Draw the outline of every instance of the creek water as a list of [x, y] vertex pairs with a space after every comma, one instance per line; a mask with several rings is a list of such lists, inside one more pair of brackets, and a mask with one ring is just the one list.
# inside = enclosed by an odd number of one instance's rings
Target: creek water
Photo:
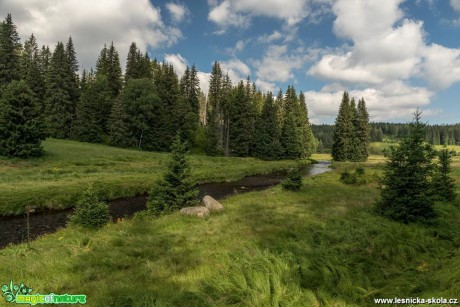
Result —
[[[206, 195], [210, 195], [216, 199], [220, 200], [235, 194], [265, 189], [279, 184], [286, 176], [286, 171], [274, 173], [248, 176], [236, 181], [230, 182], [207, 183], [198, 185], [200, 199]], [[34, 239], [41, 235], [54, 232], [66, 226], [70, 215], [73, 211], [73, 208], [62, 210], [52, 210], [44, 212], [38, 212], [29, 215], [29, 228], [30, 238]], [[26, 215], [20, 215], [22, 216], [0, 217], [0, 248], [4, 247], [11, 243], [19, 243], [27, 241], [27, 230]], [[118, 219], [129, 217], [135, 213], [146, 209], [147, 194], [142, 194], [134, 197], [124, 198], [109, 201], [109, 210], [111, 218], [115, 223]], [[304, 176], [314, 176], [326, 172], [330, 170], [328, 161], [319, 161], [319, 163], [313, 164], [305, 168], [304, 172]]]

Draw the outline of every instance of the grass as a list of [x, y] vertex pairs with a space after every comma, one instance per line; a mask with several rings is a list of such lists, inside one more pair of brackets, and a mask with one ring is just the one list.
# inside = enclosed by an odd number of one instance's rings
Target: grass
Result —
[[[116, 224], [109, 224], [99, 231], [89, 231], [71, 227], [43, 237], [31, 243], [30, 250], [26, 244], [11, 246], [0, 251], [0, 282], [22, 281], [40, 293], [61, 293], [86, 294], [89, 306], [374, 306], [373, 298], [414, 297], [460, 298], [460, 202], [438, 204], [436, 208], [440, 215], [436, 223], [430, 226], [415, 224], [405, 225], [382, 218], [373, 212], [373, 204], [378, 196], [377, 177], [380, 173], [379, 164], [369, 163], [364, 165], [371, 182], [357, 187], [343, 184], [339, 182], [340, 171], [354, 164], [336, 164], [335, 171], [306, 179], [300, 192], [285, 192], [278, 186], [267, 190], [234, 196], [223, 201], [225, 211], [205, 219], [182, 216], [176, 213], [156, 219], [143, 214]], [[455, 157], [455, 179], [460, 179], [460, 157]]]
[[[42, 158], [25, 160], [0, 158], [0, 215], [11, 215], [23, 213], [25, 206], [29, 205], [41, 209], [58, 209], [72, 206], [81, 192], [90, 184], [106, 199], [113, 199], [121, 197], [127, 197], [146, 192], [164, 169], [168, 154], [164, 153], [145, 152], [71, 141], [49, 139], [44, 142], [45, 154]], [[208, 182], [234, 180], [251, 174], [264, 173], [286, 168], [293, 165], [292, 161], [265, 162], [251, 158], [237, 158], [209, 157], [192, 154], [191, 159], [194, 179], [198, 182]]]

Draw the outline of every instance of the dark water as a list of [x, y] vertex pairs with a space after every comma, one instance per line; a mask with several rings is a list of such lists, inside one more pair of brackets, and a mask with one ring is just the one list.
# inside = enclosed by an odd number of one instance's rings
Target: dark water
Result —
[[[235, 194], [265, 189], [279, 184], [286, 177], [286, 172], [279, 172], [270, 174], [248, 176], [238, 181], [202, 184], [198, 186], [200, 193], [200, 199], [207, 194], [219, 200]], [[72, 207], [71, 209], [42, 212], [30, 214], [29, 219], [30, 238], [33, 239], [41, 235], [54, 232], [59, 229], [65, 227], [68, 221], [69, 216], [73, 211]], [[0, 248], [4, 247], [10, 243], [19, 243], [27, 241], [27, 236], [26, 215], [21, 216], [5, 217], [0, 217]], [[146, 210], [147, 194], [114, 200], [109, 202], [109, 210], [113, 221], [117, 221], [119, 218], [130, 217], [136, 212]], [[320, 174], [330, 170], [328, 161], [322, 161], [307, 167], [304, 172], [304, 176], [311, 176]]]

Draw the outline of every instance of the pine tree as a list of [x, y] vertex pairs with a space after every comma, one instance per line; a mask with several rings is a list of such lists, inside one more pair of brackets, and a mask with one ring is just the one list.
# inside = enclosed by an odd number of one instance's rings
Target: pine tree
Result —
[[72, 126], [75, 119], [76, 113], [76, 106], [79, 100], [80, 96], [79, 75], [78, 76], [79, 67], [74, 47], [72, 38], [70, 36], [66, 45], [65, 53], [67, 58], [67, 65], [68, 71], [67, 69], [68, 89], [67, 89], [72, 105], [72, 111], [71, 109], [72, 116], [72, 120], [71, 124]]
[[249, 156], [251, 147], [253, 143], [254, 128], [255, 120], [254, 113], [252, 108], [251, 97], [252, 93], [248, 90], [242, 80], [240, 82], [233, 92], [231, 104], [231, 109], [229, 119], [229, 144], [230, 152], [232, 155], [245, 157], [244, 156]]
[[197, 204], [198, 190], [191, 178], [191, 169], [186, 155], [187, 153], [186, 144], [181, 141], [179, 135], [177, 135], [171, 147], [170, 159], [167, 165], [167, 169], [163, 175], [163, 178], [154, 185], [149, 194], [149, 198], [147, 203], [147, 207], [155, 216], [163, 213], [168, 213], [174, 210]]
[[302, 136], [301, 141], [302, 139], [302, 155], [301, 153], [302, 158], [309, 158], [315, 149], [314, 137], [309, 120], [308, 113], [307, 104], [306, 106], [305, 96], [301, 90], [299, 96], [300, 112], [299, 114], [300, 118], [299, 123], [300, 121], [300, 127]]
[[82, 93], [81, 98], [77, 106], [77, 117], [73, 129], [73, 135], [76, 140], [86, 142], [99, 143], [107, 140], [108, 130], [108, 118], [107, 114], [110, 114], [112, 107], [112, 93], [106, 76], [102, 75], [97, 75], [95, 80], [86, 85], [86, 77], [84, 83], [82, 78]]
[[155, 149], [158, 141], [155, 137], [155, 133], [159, 123], [159, 119], [156, 112], [161, 109], [161, 102], [155, 86], [150, 79], [130, 79], [122, 91], [113, 108], [109, 121], [109, 140], [112, 145], [124, 147], [137, 147], [142, 149], [151, 150]]
[[358, 120], [357, 121], [357, 128], [356, 126], [358, 142], [359, 146], [358, 161], [367, 161], [369, 154], [369, 148], [368, 150], [369, 145], [370, 135], [369, 116], [364, 99], [365, 98], [361, 98], [358, 102], [357, 115]]
[[45, 88], [45, 79], [43, 70], [41, 62], [40, 52], [34, 35], [32, 34], [28, 40], [24, 44], [24, 48], [23, 53], [21, 59], [21, 74], [22, 78], [27, 84], [30, 88], [35, 94], [40, 106], [40, 110], [43, 110], [44, 106]]
[[108, 57], [108, 50], [106, 44], [104, 44], [104, 46], [100, 53], [96, 62], [96, 74], [103, 75], [107, 75], [108, 73], [108, 68], [109, 64]]
[[43, 152], [41, 141], [46, 138], [45, 127], [41, 117], [40, 108], [34, 92], [30, 89], [24, 80], [11, 82], [4, 90], [0, 102], [0, 155], [11, 157], [17, 157], [24, 158], [41, 156]]
[[359, 137], [358, 132], [359, 121], [358, 117], [358, 113], [355, 100], [353, 97], [350, 102], [349, 113], [351, 125], [349, 137], [349, 147], [347, 153], [347, 160], [349, 161], [356, 162], [361, 161]]
[[345, 161], [350, 158], [350, 153], [353, 147], [351, 141], [354, 135], [353, 112], [352, 113], [348, 92], [344, 92], [338, 115], [335, 122], [335, 127], [333, 135], [333, 139], [334, 141], [331, 154], [334, 161]]
[[288, 113], [285, 117], [280, 139], [281, 145], [283, 149], [283, 153], [282, 158], [289, 159], [296, 159], [301, 157], [302, 151], [300, 140], [301, 140], [301, 131], [299, 131], [296, 121], [296, 116], [292, 113]]
[[377, 209], [379, 213], [392, 219], [404, 222], [405, 223], [417, 221], [427, 222], [436, 216], [433, 206], [433, 200], [431, 196], [431, 184], [429, 180], [433, 173], [434, 167], [433, 159], [435, 156], [435, 152], [432, 146], [424, 142], [426, 130], [426, 125], [421, 122], [421, 113], [417, 110], [414, 114], [414, 119], [410, 126], [410, 133], [408, 137], [402, 139], [398, 146], [391, 146], [386, 154], [388, 159], [384, 168], [384, 174], [381, 180], [381, 199], [377, 205]]
[[76, 103], [71, 99], [73, 98], [70, 93], [73, 92], [72, 88], [74, 85], [69, 72], [69, 65], [68, 58], [64, 49], [64, 45], [60, 42], [58, 42], [51, 59], [46, 82], [46, 97], [45, 108], [46, 120], [49, 130], [51, 136], [57, 138], [70, 138], [71, 134], [72, 125], [75, 115], [75, 111]]
[[102, 75], [106, 76], [108, 81], [111, 92], [112, 97], [117, 97], [121, 91], [123, 86], [122, 71], [118, 52], [114, 46], [113, 41], [108, 49], [105, 44], [101, 51], [96, 64], [96, 75]]
[[16, 29], [16, 26], [13, 22], [11, 14], [7, 14], [7, 16], [4, 21], [0, 25], [0, 88], [7, 85], [12, 81], [20, 79], [20, 58], [21, 48], [20, 39]]
[[130, 46], [127, 58], [125, 77], [126, 84], [130, 80], [128, 79], [133, 79], [152, 78], [152, 71], [151, 62], [149, 57], [147, 53], [143, 55], [137, 47], [136, 43], [134, 41]]
[[254, 155], [261, 159], [270, 160], [274, 160], [278, 158], [278, 153], [277, 151], [280, 146], [279, 139], [280, 129], [277, 117], [277, 112], [275, 103], [271, 92], [268, 92], [265, 96], [265, 101], [263, 106], [261, 115], [257, 121], [256, 127]]
[[280, 138], [280, 142], [284, 152], [283, 153], [282, 157], [286, 159], [294, 159], [301, 158], [303, 153], [302, 142], [302, 132], [300, 120], [300, 108], [297, 97], [294, 87], [288, 86], [284, 100], [283, 107], [284, 105], [284, 116], [282, 129]]
[[222, 71], [218, 62], [214, 62], [211, 73], [208, 95], [207, 112], [207, 131], [208, 145], [206, 150], [207, 154], [214, 155], [222, 153], [224, 151], [223, 144], [223, 112], [221, 104], [222, 94], [222, 82], [223, 78]]
[[455, 185], [455, 181], [451, 178], [449, 174], [452, 169], [451, 165], [452, 161], [452, 155], [446, 147], [438, 152], [438, 156], [439, 162], [436, 168], [435, 173], [432, 179], [432, 185], [433, 195], [436, 200], [447, 201], [451, 201], [456, 198]]

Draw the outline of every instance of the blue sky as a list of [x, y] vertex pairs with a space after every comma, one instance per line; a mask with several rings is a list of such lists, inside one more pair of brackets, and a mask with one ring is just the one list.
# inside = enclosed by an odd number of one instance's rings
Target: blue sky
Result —
[[204, 91], [213, 61], [219, 61], [235, 83], [249, 75], [263, 91], [285, 89], [290, 84], [305, 92], [312, 123], [332, 123], [336, 115], [342, 92], [347, 89], [356, 98], [365, 97], [372, 121], [386, 121], [405, 122], [411, 120], [411, 114], [418, 105], [424, 111], [423, 118], [433, 124], [460, 122], [460, 110], [458, 106], [460, 94], [460, 0], [259, 0], [195, 0], [191, 1], [117, 0], [2, 0], [0, 4], [2, 15], [11, 12], [23, 40], [33, 32], [40, 43], [52, 46], [72, 34], [81, 66], [88, 68], [94, 65], [97, 55], [105, 42], [114, 41], [124, 63], [129, 44], [134, 41], [152, 57], [172, 63], [180, 75], [188, 64], [196, 64]]

